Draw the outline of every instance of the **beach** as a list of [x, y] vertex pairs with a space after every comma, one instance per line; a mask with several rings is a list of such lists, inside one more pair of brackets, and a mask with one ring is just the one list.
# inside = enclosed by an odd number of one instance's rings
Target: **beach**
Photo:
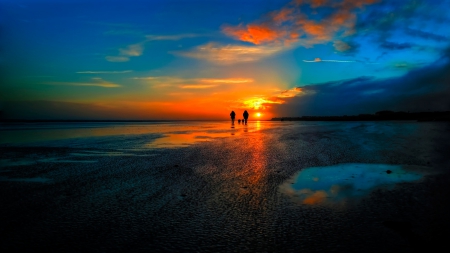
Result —
[[446, 122], [387, 121], [379, 122], [293, 122], [249, 121], [248, 125], [226, 122], [186, 122], [156, 123], [67, 123], [3, 124], [0, 129], [0, 212], [2, 241], [0, 252], [32, 251], [75, 252], [87, 251], [108, 252], [120, 251], [125, 252], [405, 252], [430, 250], [445, 245], [450, 231], [450, 155], [450, 125]]

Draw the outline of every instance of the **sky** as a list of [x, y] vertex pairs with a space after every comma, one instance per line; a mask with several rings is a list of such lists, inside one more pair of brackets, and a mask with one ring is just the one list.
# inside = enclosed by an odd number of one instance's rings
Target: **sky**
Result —
[[250, 120], [283, 117], [338, 115], [356, 115], [384, 110], [403, 111], [450, 111], [450, 18], [448, 11], [450, 0], [419, 1], [415, 0], [244, 0], [129, 0], [125, 1], [105, 0], [0, 0], [0, 116], [7, 119], [77, 119], [164, 120], [227, 120], [232, 109], [240, 119], [244, 110], [250, 112]]

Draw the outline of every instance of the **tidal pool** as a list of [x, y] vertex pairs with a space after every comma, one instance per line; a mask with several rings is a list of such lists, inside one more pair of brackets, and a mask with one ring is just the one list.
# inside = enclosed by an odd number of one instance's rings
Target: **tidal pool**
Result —
[[392, 188], [396, 183], [415, 181], [421, 179], [423, 174], [406, 170], [400, 165], [376, 164], [339, 164], [331, 166], [307, 168], [299, 172], [292, 178], [283, 183], [280, 188], [282, 192], [291, 196], [305, 204], [315, 204], [338, 203], [348, 200], [357, 199], [366, 195], [378, 187]]

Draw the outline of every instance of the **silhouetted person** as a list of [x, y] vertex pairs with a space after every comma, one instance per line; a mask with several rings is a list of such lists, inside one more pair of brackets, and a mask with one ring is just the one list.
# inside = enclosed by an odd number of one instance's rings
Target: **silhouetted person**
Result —
[[233, 125], [234, 123], [235, 117], [235, 113], [233, 110], [230, 114], [231, 119], [232, 123]]
[[249, 115], [247, 111], [245, 110], [243, 114], [245, 124], [247, 124], [247, 122]]
[[241, 122], [241, 119], [238, 119], [238, 124], [242, 123]]

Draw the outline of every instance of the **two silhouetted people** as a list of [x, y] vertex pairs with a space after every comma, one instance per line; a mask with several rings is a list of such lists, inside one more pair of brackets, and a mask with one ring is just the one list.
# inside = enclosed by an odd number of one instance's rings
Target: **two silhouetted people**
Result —
[[248, 116], [249, 118], [249, 113], [245, 110], [243, 114], [244, 120], [242, 121], [246, 123], [244, 124], [247, 124]]
[[236, 115], [234, 111], [233, 110], [230, 114], [231, 120], [233, 125], [234, 125], [235, 115]]
[[[249, 113], [245, 110], [243, 114], [243, 118], [245, 119], [239, 119], [238, 121], [239, 125], [242, 121], [242, 124], [247, 124], [248, 116], [249, 118]], [[231, 111], [230, 115], [232, 123], [233, 126], [234, 124], [235, 117], [236, 115], [234, 111], [233, 111]]]

